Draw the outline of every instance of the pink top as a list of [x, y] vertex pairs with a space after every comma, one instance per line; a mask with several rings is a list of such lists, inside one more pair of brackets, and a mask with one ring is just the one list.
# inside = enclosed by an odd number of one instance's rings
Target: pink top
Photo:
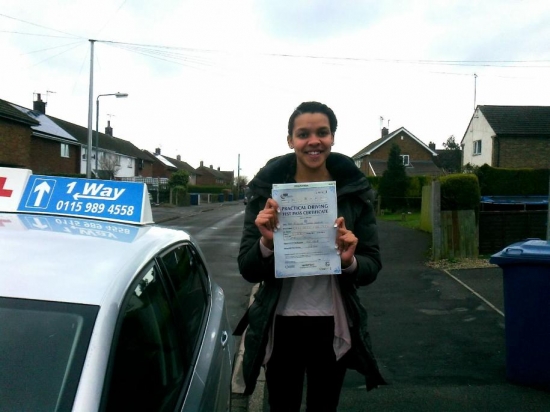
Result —
[[[333, 346], [337, 361], [351, 348], [351, 340], [348, 322], [340, 291], [339, 285], [334, 275], [317, 275], [284, 279], [280, 297], [276, 309], [276, 315], [287, 316], [334, 316], [335, 325]], [[266, 365], [271, 356], [274, 342], [274, 321], [269, 332], [269, 337], [263, 364]], [[266, 258], [272, 255], [273, 251], [264, 246], [260, 240], [261, 255]], [[342, 274], [351, 273], [357, 268], [357, 262], [354, 257], [352, 265], [342, 270]]]

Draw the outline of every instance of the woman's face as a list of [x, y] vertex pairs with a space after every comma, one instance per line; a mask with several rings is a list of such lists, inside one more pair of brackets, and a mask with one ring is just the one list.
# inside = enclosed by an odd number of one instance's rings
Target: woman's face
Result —
[[325, 167], [325, 162], [331, 151], [331, 147], [334, 141], [334, 136], [331, 131], [328, 117], [324, 114], [320, 113], [304, 113], [295, 118], [292, 136], [288, 136], [288, 141], [289, 147], [294, 149], [297, 159], [297, 167], [306, 169], [312, 171]]

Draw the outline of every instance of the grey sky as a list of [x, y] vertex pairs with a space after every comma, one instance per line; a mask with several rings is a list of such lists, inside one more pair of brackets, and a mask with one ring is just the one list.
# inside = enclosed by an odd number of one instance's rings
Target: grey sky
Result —
[[[0, 49], [4, 58], [0, 70], [0, 98], [28, 107], [32, 106], [33, 92], [48, 97], [47, 113], [86, 127], [88, 115], [89, 61], [89, 38], [133, 44], [95, 43], [94, 95], [126, 91], [128, 99], [101, 98], [100, 103], [100, 127], [102, 131], [110, 117], [115, 135], [149, 151], [159, 147], [170, 157], [180, 156], [195, 168], [200, 162], [236, 172], [238, 154], [241, 158], [241, 174], [251, 177], [269, 158], [289, 151], [285, 143], [287, 119], [295, 106], [306, 100], [321, 100], [333, 108], [340, 121], [334, 150], [351, 156], [380, 136], [380, 116], [391, 130], [403, 126], [426, 144], [433, 140], [439, 147], [452, 134], [460, 141], [474, 110], [474, 72], [477, 76], [476, 104], [550, 105], [548, 94], [550, 62], [550, 4], [547, 0], [466, 2], [462, 1], [281, 1], [167, 0], [157, 3], [141, 0], [71, 0], [29, 1], [3, 0], [0, 21]], [[55, 38], [66, 33], [77, 35], [80, 39]], [[512, 64], [485, 61], [520, 61]], [[41, 34], [34, 37], [12, 32]], [[57, 30], [49, 30], [20, 20]], [[140, 45], [168, 46], [146, 48]]]

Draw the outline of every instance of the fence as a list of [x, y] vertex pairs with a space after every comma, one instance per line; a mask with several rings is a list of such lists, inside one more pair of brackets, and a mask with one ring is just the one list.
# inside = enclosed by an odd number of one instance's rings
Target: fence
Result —
[[545, 239], [547, 230], [548, 211], [543, 210], [519, 211], [484, 211], [480, 212], [479, 223], [479, 254], [493, 254], [498, 252], [510, 244], [524, 240], [528, 238], [536, 238]]
[[474, 210], [445, 211], [441, 211], [440, 186], [440, 181], [433, 181], [431, 186], [423, 186], [423, 198], [421, 214], [421, 224], [432, 233], [432, 258], [435, 260], [461, 258], [475, 258], [479, 255], [478, 240], [478, 232]]

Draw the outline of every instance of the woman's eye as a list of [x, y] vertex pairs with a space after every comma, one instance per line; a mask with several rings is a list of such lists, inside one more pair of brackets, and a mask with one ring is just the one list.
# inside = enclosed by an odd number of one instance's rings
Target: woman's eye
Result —
[[299, 133], [298, 133], [297, 137], [301, 138], [305, 138], [307, 137], [307, 133], [303, 132]]

